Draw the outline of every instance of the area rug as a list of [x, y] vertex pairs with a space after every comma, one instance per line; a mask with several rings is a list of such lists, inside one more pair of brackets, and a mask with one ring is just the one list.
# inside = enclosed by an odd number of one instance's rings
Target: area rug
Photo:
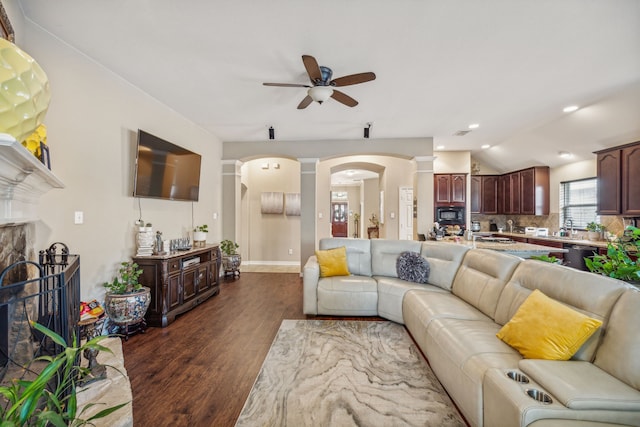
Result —
[[460, 416], [403, 326], [392, 322], [371, 321], [301, 320], [284, 320], [271, 347], [235, 426], [440, 426], [466, 426]]

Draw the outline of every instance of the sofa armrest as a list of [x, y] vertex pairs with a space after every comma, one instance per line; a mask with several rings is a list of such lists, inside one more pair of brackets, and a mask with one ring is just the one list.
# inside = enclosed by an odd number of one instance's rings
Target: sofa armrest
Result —
[[591, 363], [582, 361], [562, 361], [527, 359], [519, 360], [519, 368], [560, 401], [566, 408], [581, 410], [606, 410], [629, 411], [640, 411], [640, 392], [607, 373]]
[[312, 255], [307, 261], [303, 269], [303, 314], [317, 315], [318, 311], [317, 306], [317, 288], [320, 276], [320, 268], [316, 256]]

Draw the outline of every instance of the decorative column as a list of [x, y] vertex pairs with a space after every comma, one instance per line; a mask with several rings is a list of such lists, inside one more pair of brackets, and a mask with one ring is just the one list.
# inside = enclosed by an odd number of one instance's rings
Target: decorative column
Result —
[[222, 199], [222, 239], [228, 239], [238, 243], [242, 238], [241, 228], [241, 167], [243, 163], [238, 160], [222, 160], [222, 186], [223, 190]]
[[414, 188], [414, 197], [417, 198], [417, 214], [416, 233], [428, 234], [428, 230], [430, 230], [434, 221], [434, 175], [433, 166], [434, 156], [420, 156], [413, 159], [416, 163], [416, 172]]
[[301, 240], [300, 245], [300, 263], [302, 269], [309, 257], [315, 254], [317, 240], [316, 219], [316, 172], [319, 158], [297, 158], [300, 163], [301, 178], [300, 185], [301, 201], [300, 236]]

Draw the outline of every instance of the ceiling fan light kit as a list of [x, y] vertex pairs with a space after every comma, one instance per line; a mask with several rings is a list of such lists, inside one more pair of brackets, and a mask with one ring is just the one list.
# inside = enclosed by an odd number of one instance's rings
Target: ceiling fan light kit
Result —
[[333, 95], [334, 91], [330, 86], [315, 86], [307, 90], [308, 95], [312, 98], [312, 100], [321, 104], [328, 99]]
[[303, 87], [308, 88], [306, 97], [300, 103], [297, 108], [304, 109], [314, 101], [320, 104], [331, 98], [349, 107], [355, 107], [359, 102], [344, 93], [333, 88], [363, 83], [368, 81], [375, 80], [376, 76], [373, 72], [368, 72], [349, 75], [337, 78], [332, 80], [333, 73], [330, 67], [319, 66], [315, 58], [309, 55], [303, 55], [302, 60], [312, 85], [289, 83], [262, 83], [266, 86], [291, 87]]

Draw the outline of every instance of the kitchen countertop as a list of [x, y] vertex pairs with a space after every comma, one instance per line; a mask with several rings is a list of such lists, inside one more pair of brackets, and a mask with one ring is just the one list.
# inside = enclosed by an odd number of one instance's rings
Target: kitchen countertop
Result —
[[545, 237], [541, 236], [529, 235], [520, 233], [498, 232], [482, 232], [479, 234], [490, 235], [496, 235], [508, 237], [522, 238], [544, 240], [552, 242], [557, 242], [575, 245], [594, 246], [592, 247], [607, 248], [607, 241], [602, 240], [600, 241], [595, 241], [584, 239], [577, 239], [565, 237], [547, 236]]
[[463, 245], [472, 248], [495, 250], [521, 257], [522, 258], [529, 258], [532, 256], [547, 255], [552, 252], [568, 252], [568, 249], [557, 248], [534, 244], [513, 241], [503, 242], [472, 241], [461, 238], [457, 239], [448, 237], [440, 241], [446, 243]]

